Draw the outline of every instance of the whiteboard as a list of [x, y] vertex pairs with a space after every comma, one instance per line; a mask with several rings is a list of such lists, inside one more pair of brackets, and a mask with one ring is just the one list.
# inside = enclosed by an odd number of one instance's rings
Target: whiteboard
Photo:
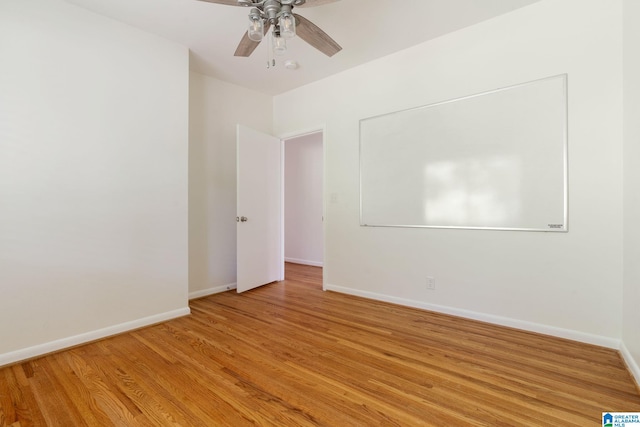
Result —
[[478, 94], [360, 120], [360, 225], [366, 226], [425, 227], [567, 232], [567, 208], [567, 75], [564, 74]]

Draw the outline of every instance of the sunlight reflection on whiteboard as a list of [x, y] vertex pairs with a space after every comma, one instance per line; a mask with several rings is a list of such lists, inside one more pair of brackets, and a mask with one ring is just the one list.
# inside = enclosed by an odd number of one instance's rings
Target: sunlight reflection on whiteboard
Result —
[[458, 225], [482, 224], [486, 226], [503, 226], [513, 224], [522, 214], [523, 201], [521, 200], [522, 160], [515, 156], [495, 156], [484, 158], [472, 158], [461, 161], [443, 161], [432, 163], [427, 163], [424, 169], [425, 188], [430, 190], [424, 193], [424, 218], [426, 222], [434, 224], [443, 223]]

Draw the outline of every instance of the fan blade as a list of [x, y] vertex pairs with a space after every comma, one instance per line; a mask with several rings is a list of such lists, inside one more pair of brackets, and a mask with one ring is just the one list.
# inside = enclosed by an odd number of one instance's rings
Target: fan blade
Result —
[[247, 57], [251, 55], [256, 48], [260, 43], [249, 39], [248, 32], [245, 33], [237, 47], [236, 52], [235, 50], [234, 56], [241, 57]]
[[301, 5], [294, 7], [299, 7], [301, 8], [319, 6], [326, 4], [332, 3], [337, 1], [339, 0], [306, 0], [306, 2]]
[[212, 3], [227, 5], [232, 6], [241, 6], [238, 2], [237, 0], [198, 0], [200, 1]]
[[[241, 57], [249, 57], [260, 43], [260, 41], [257, 42], [250, 39], [246, 31], [235, 51], [234, 56]], [[271, 25], [268, 22], [264, 29], [264, 35], [266, 36]]]
[[294, 14], [297, 21], [296, 30], [296, 34], [303, 40], [326, 55], [330, 57], [342, 50], [342, 47], [337, 43], [327, 34], [317, 26], [307, 19], [297, 14]]

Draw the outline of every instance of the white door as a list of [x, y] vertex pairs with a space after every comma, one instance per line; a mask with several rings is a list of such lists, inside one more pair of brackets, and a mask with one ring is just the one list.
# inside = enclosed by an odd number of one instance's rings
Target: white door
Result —
[[279, 139], [238, 124], [237, 131], [237, 293], [282, 279], [281, 213], [281, 143]]

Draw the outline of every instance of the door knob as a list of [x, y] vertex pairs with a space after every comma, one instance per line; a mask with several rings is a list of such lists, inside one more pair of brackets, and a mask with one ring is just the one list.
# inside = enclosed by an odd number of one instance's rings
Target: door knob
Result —
[[242, 216], [241, 218], [240, 216], [240, 221], [242, 222], [246, 222], [248, 221], [247, 217]]

